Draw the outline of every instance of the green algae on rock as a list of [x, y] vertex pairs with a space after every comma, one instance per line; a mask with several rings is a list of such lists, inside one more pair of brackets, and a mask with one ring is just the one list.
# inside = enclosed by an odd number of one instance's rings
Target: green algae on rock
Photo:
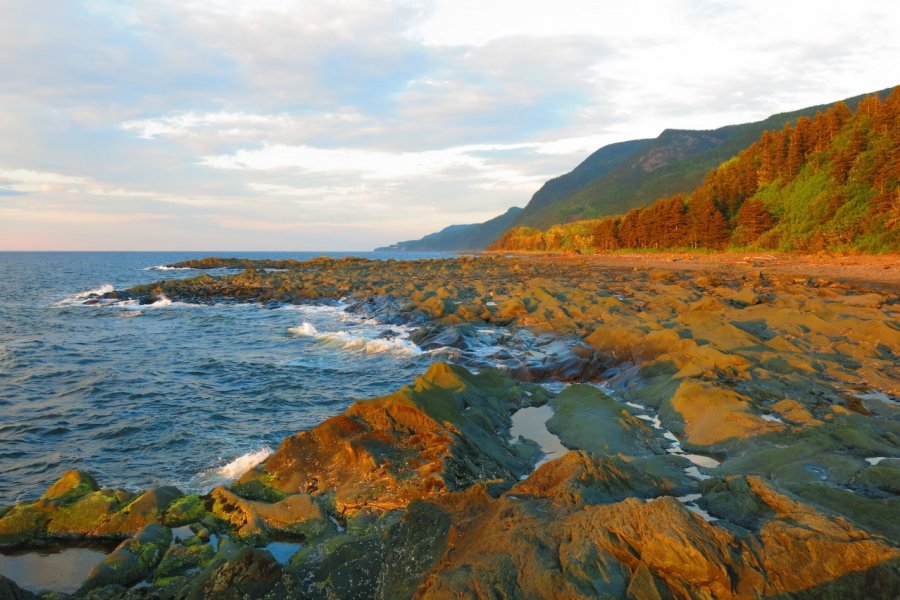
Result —
[[[172, 544], [145, 576], [164, 597], [296, 596], [313, 598], [510, 597], [583, 598], [603, 597], [900, 597], [897, 467], [900, 419], [894, 399], [900, 394], [900, 302], [895, 294], [734, 264], [702, 275], [667, 270], [599, 268], [588, 260], [486, 257], [419, 262], [316, 259], [267, 273], [265, 264], [246, 263], [243, 274], [166, 281], [113, 294], [146, 301], [159, 294], [185, 301], [319, 302], [343, 297], [352, 311], [419, 328], [411, 337], [421, 345], [452, 346], [465, 361], [482, 328], [504, 328], [510, 345], [502, 351], [526, 356], [525, 366], [503, 373], [473, 361], [480, 373], [440, 362], [395, 394], [356, 403], [345, 413], [285, 439], [273, 455], [232, 484], [198, 497], [162, 487], [139, 495], [103, 489], [86, 474], [69, 473], [40, 500], [11, 507], [0, 518], [0, 544], [21, 546], [57, 539], [109, 536], [123, 540], [151, 522], [210, 531], [210, 536]], [[552, 407], [546, 426], [571, 451], [534, 469], [538, 456], [532, 443], [510, 439], [511, 415], [524, 407]], [[572, 386], [558, 394], [521, 380], [558, 378], [587, 382], [602, 375], [607, 393], [590, 386]], [[303, 544], [284, 566], [260, 546], [281, 535]], [[98, 598], [141, 592], [112, 586], [90, 592]], [[704, 460], [703, 482], [691, 476], [691, 451]]]

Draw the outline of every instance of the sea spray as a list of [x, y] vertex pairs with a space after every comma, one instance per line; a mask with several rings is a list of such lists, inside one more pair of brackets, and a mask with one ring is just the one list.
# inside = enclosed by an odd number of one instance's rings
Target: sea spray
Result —
[[367, 354], [375, 354], [388, 353], [400, 356], [414, 356], [422, 353], [421, 349], [408, 339], [408, 331], [391, 329], [392, 337], [369, 337], [378, 333], [373, 330], [350, 333], [350, 331], [342, 330], [331, 332], [321, 332], [311, 323], [304, 321], [301, 325], [288, 328], [288, 332], [295, 335], [314, 338], [324, 343], [334, 343], [339, 344], [343, 350]]
[[242, 455], [225, 465], [214, 471], [220, 476], [230, 480], [238, 478], [270, 456], [273, 452], [268, 446], [264, 446], [258, 450], [249, 452]]

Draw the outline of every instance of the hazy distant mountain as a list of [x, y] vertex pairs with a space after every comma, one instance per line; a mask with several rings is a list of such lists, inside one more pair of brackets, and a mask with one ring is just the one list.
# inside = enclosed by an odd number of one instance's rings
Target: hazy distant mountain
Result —
[[400, 242], [385, 247], [377, 248], [376, 251], [439, 251], [480, 250], [497, 240], [504, 231], [513, 225], [516, 219], [523, 210], [518, 207], [512, 207], [506, 212], [486, 222], [482, 223], [449, 226], [438, 232], [427, 235], [420, 239]]

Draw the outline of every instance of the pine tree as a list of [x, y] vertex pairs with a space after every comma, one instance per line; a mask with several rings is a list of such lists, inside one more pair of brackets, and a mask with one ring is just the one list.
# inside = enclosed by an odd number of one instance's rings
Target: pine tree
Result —
[[738, 228], [735, 230], [734, 241], [739, 244], [748, 244], [753, 242], [761, 235], [773, 227], [774, 223], [772, 216], [759, 199], [751, 199], [743, 204], [737, 214], [737, 220]]
[[727, 224], [722, 213], [707, 195], [700, 195], [692, 198], [687, 208], [686, 217], [690, 242], [693, 247], [721, 248], [724, 244], [728, 237]]

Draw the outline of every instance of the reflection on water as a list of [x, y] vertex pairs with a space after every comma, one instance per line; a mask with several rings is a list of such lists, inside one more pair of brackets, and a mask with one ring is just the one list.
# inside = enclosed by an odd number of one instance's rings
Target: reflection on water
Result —
[[568, 449], [563, 446], [559, 438], [547, 429], [546, 423], [554, 414], [553, 409], [548, 405], [537, 407], [528, 407], [520, 409], [512, 415], [512, 426], [510, 430], [510, 438], [514, 441], [521, 437], [534, 441], [539, 445], [544, 455], [535, 466], [537, 467], [566, 453]]
[[0, 554], [0, 574], [12, 580], [23, 589], [34, 592], [46, 591], [50, 590], [70, 594], [74, 593], [80, 586], [93, 566], [97, 564], [107, 555], [107, 551], [89, 547], [45, 548], [17, 554]]

